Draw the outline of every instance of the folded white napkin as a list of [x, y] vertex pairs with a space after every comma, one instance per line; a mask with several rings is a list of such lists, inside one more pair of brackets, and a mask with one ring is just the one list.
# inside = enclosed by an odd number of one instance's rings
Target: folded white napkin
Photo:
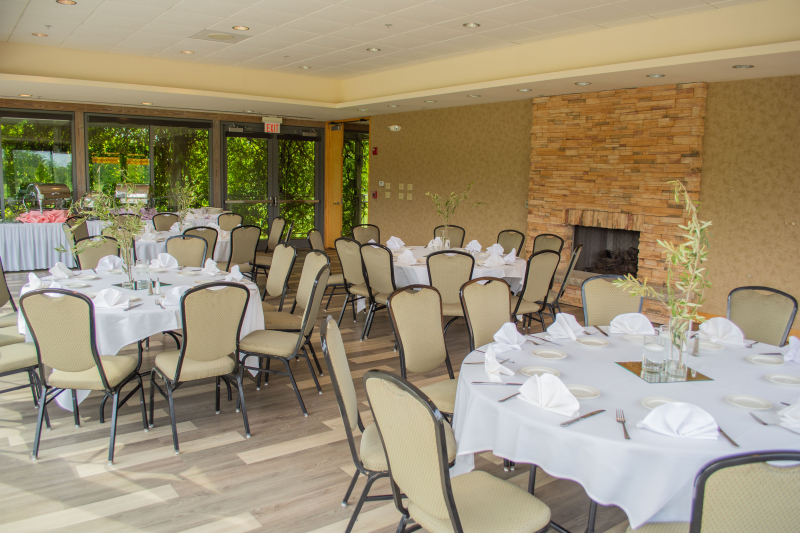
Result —
[[489, 381], [500, 383], [502, 382], [502, 375], [512, 376], [516, 374], [514, 371], [504, 366], [498, 361], [497, 356], [500, 352], [496, 350], [496, 344], [490, 344], [487, 348], [485, 356], [485, 372]]
[[192, 287], [186, 286], [177, 286], [167, 291], [164, 298], [164, 302], [163, 302], [165, 306], [172, 306], [176, 307], [180, 305], [181, 296]]
[[648, 318], [644, 314], [638, 313], [627, 313], [616, 316], [611, 322], [608, 331], [613, 334], [636, 335], [655, 335], [654, 329]]
[[740, 328], [728, 319], [721, 317], [714, 317], [700, 324], [699, 329], [699, 334], [701, 339], [706, 340], [739, 346], [744, 346], [744, 335]]
[[800, 401], [799, 401], [776, 412], [780, 418], [779, 425], [786, 428], [795, 430], [800, 429]]
[[547, 374], [531, 376], [519, 389], [521, 399], [534, 405], [564, 416], [574, 416], [578, 414], [580, 407], [579, 402], [559, 378], [551, 374]]
[[34, 272], [30, 272], [28, 278], [28, 282], [27, 287], [31, 290], [36, 290], [42, 288], [42, 282]]
[[573, 315], [566, 313], [557, 313], [555, 321], [546, 330], [549, 336], [549, 339], [567, 339], [576, 340], [579, 334], [585, 334], [585, 330], [577, 321]]
[[495, 352], [500, 353], [511, 350], [521, 350], [522, 346], [525, 342], [525, 338], [519, 333], [515, 324], [511, 322], [507, 322], [492, 336], [495, 342], [493, 345]]
[[138, 237], [138, 241], [141, 242], [153, 242], [157, 240], [156, 234], [148, 232], [144, 232]]
[[373, 239], [371, 239], [367, 242], [370, 243], [375, 243], [375, 240]]
[[406, 250], [397, 257], [397, 261], [402, 264], [411, 265], [416, 263], [416, 258], [410, 250]]
[[718, 439], [718, 427], [713, 417], [698, 406], [689, 403], [679, 402], [669, 402], [654, 408], [644, 419], [637, 422], [636, 426], [645, 429], [661, 434], [674, 437], [705, 439]]
[[159, 253], [156, 259], [151, 260], [150, 266], [154, 268], [161, 268], [165, 269], [172, 268], [178, 268], [179, 266], [177, 259], [167, 253]]
[[512, 248], [512, 251], [503, 258], [505, 262], [510, 264], [515, 262], [517, 257], [515, 248]]
[[437, 244], [441, 245], [442, 242], [441, 237], [437, 236], [428, 243], [427, 248], [433, 248]]
[[123, 267], [123, 262], [121, 258], [117, 256], [109, 255], [100, 259], [95, 269], [96, 272], [105, 272], [111, 270], [119, 269]]
[[194, 220], [199, 217], [194, 213], [190, 210], [191, 211], [187, 212], [184, 218], [185, 221], [189, 221]]
[[496, 243], [487, 248], [486, 252], [492, 254], [503, 254], [504, 252], [504, 248], [498, 243]]
[[231, 269], [230, 273], [226, 276], [225, 281], [239, 281], [243, 279], [243, 275], [241, 273], [238, 265], [234, 265]]
[[505, 262], [502, 256], [496, 253], [491, 253], [491, 255], [483, 262], [483, 266], [491, 268], [496, 267], [504, 266]]
[[180, 222], [176, 222], [170, 227], [169, 231], [172, 232], [176, 232], [180, 233], [181, 231], [181, 224]]
[[217, 224], [211, 223], [213, 224], [209, 224], [206, 226], [214, 229], [217, 230], [218, 234], [218, 240], [229, 240], [230, 238], [230, 232], [228, 231], [222, 230]]
[[197, 208], [193, 209], [190, 209], [189, 212], [199, 218], [204, 218], [207, 214], [208, 212], [206, 208]]
[[106, 288], [98, 292], [93, 301], [96, 308], [108, 308], [123, 309], [128, 307], [129, 303], [129, 297], [114, 288]]
[[57, 262], [54, 267], [50, 268], [49, 271], [52, 275], [54, 280], [63, 279], [68, 279], [75, 276], [72, 272], [65, 264], [61, 262]]
[[800, 364], [800, 339], [794, 336], [793, 336], [788, 339], [788, 344], [781, 348], [781, 352], [783, 355], [785, 362], [792, 361], [796, 363]]
[[400, 239], [396, 237], [392, 236], [387, 242], [386, 246], [391, 250], [396, 250], [406, 245], [405, 244], [401, 239]]
[[212, 258], [207, 259], [201, 272], [206, 275], [210, 276], [214, 276], [220, 272], [220, 270], [217, 266], [216, 262]]
[[466, 245], [465, 249], [470, 252], [481, 252], [482, 248], [481, 244], [476, 240], [472, 240]]

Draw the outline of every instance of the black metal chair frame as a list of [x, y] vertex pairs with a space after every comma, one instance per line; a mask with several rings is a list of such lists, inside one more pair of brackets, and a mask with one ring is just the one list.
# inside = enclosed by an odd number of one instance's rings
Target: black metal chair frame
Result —
[[[215, 228], [204, 226], [199, 226], [185, 229], [182, 235], [186, 236], [190, 236], [202, 238], [206, 241], [207, 246], [206, 253], [204, 257], [204, 261], [209, 258], [213, 260], [216, 248], [216, 245], [219, 239], [219, 234]], [[211, 250], [210, 255], [208, 249], [208, 240], [198, 235], [187, 233], [191, 231], [212, 232], [215, 234], [214, 240], [214, 244]]]
[[[284, 303], [285, 297], [288, 291], [288, 282], [295, 264], [297, 256], [297, 251], [295, 247], [287, 243], [280, 243], [292, 249], [293, 255], [290, 266], [288, 270], [285, 278], [283, 284], [283, 290], [282, 290], [280, 303], [278, 307], [278, 311], [282, 311]], [[265, 300], [267, 293], [266, 286], [264, 292], [262, 296], [262, 301], [266, 301]]]
[[537, 235], [534, 239], [533, 249], [533, 253], [536, 253], [536, 240], [540, 237], [549, 237], [547, 238], [553, 237], [559, 239], [561, 243], [558, 249], [559, 250], [555, 250], [559, 255], [563, 249], [564, 243], [564, 239], [560, 236], [553, 234], [546, 233]]
[[[284, 223], [278, 238], [277, 244], [286, 243], [288, 244], [291, 234], [293, 226], [293, 222], [287, 223], [283, 217], [279, 216], [280, 217], [275, 217], [269, 226], [269, 231], [267, 235], [266, 244], [267, 248], [266, 253], [273, 252], [269, 248], [269, 239], [271, 232], [273, 229], [275, 220], [282, 220]], [[267, 275], [271, 265], [257, 264], [254, 256], [253, 265], [253, 274], [252, 279], [255, 284], [257, 276], [259, 270], [263, 271], [264, 275]], [[283, 238], [284, 234], [287, 235], [285, 239]]]
[[573, 250], [570, 261], [560, 288], [552, 302], [546, 302], [548, 310], [547, 312], [554, 323], [555, 320], [556, 308], [560, 314], [562, 311], [560, 307], [560, 299], [564, 294], [571, 274], [577, 261], [577, 257], [584, 245], [580, 244]]
[[380, 243], [380, 229], [377, 225], [371, 224], [356, 224], [358, 225], [351, 226], [350, 237], [353, 241], [354, 240], [360, 244], [367, 244], [365, 243], [361, 243], [356, 239], [355, 239], [353, 231], [355, 228], [362, 227], [373, 227], [377, 229], [379, 238], [376, 241], [376, 243]]
[[[465, 238], [466, 233], [464, 228], [460, 226], [454, 225], [449, 225], [449, 223], [446, 227], [451, 228], [459, 228], [462, 232], [462, 237], [460, 243], [457, 245], [451, 241], [451, 247], [462, 248]], [[443, 224], [439, 226], [435, 227], [433, 233], [434, 239], [437, 237], [436, 232], [439, 229], [445, 227]]]
[[[529, 280], [530, 266], [534, 258], [543, 254], [554, 254], [560, 258], [560, 253], [550, 250], [544, 250], [531, 254], [527, 261], [526, 272], [525, 279], [514, 310], [511, 314], [512, 320], [516, 323], [519, 308], [523, 300], [522, 296], [525, 292]], [[542, 302], [535, 302], [540, 304], [540, 308], [536, 313], [536, 318], [541, 323], [543, 331], [545, 327], [542, 311], [546, 309], [549, 292], [553, 288], [555, 274], [558, 266], [558, 262], [556, 262], [556, 267], [554, 268], [549, 282], [547, 291]], [[523, 328], [529, 328], [534, 318], [533, 313], [523, 314]]]
[[[375, 313], [380, 310], [385, 309], [386, 305], [377, 303], [375, 299], [375, 295], [369, 281], [369, 277], [366, 266], [361, 253], [363, 272], [368, 291], [370, 295], [369, 302], [369, 306], [363, 332], [360, 340], [368, 339]], [[385, 250], [388, 254], [389, 266], [389, 270], [391, 277], [392, 292], [397, 291], [394, 274], [393, 256], [391, 250], [386, 246], [376, 243], [367, 243], [360, 246], [362, 250], [365, 246], [379, 247]]]
[[[162, 213], [158, 213], [153, 216], [152, 221], [154, 229], [154, 231], [165, 231], [163, 230], [158, 230], [156, 226], [156, 219], [157, 217], [168, 216], [173, 216], [178, 217], [177, 223], [178, 222], [180, 222], [180, 217], [181, 216], [176, 213], [168, 212], [164, 212]], [[172, 226], [171, 224], [170, 227]]]
[[[347, 279], [343, 268], [344, 287], [346, 294], [346, 298], [343, 304], [337, 324], [340, 327], [348, 303], [352, 303], [353, 321], [356, 322], [356, 301], [360, 299], [364, 299], [364, 297], [350, 293], [350, 288], [353, 284], [347, 281]], [[336, 244], [340, 241], [354, 242], [359, 248], [359, 255], [360, 253], [360, 243], [354, 239], [347, 237], [340, 237], [335, 240], [334, 246], [337, 250], [337, 256], [338, 254], [338, 248], [336, 248]], [[362, 271], [363, 269], [363, 262], [362, 264]]]
[[[329, 283], [326, 288], [326, 293], [324, 293], [328, 295], [328, 301], [324, 309], [327, 312], [333, 296], [337, 295], [343, 295], [347, 293], [346, 291], [345, 284], [333, 284]], [[315, 228], [308, 233], [307, 238], [308, 243], [311, 250], [315, 250], [310, 237], [312, 232], [316, 232], [322, 234]], [[342, 289], [342, 292], [336, 293], [337, 289]], [[327, 290], [330, 289], [330, 293], [328, 294]], [[318, 251], [324, 252], [324, 250], [320, 250]]]
[[[473, 275], [475, 262], [474, 258], [471, 254], [464, 252], [452, 250], [443, 250], [441, 251], [433, 252], [426, 257], [426, 268], [428, 273], [428, 277], [431, 287], [435, 287], [432, 274], [430, 268], [430, 259], [434, 256], [444, 254], [452, 255], [457, 254], [466, 256], [470, 258], [472, 263], [467, 281], [471, 280]], [[451, 318], [444, 327], [444, 332], [445, 336], [450, 325], [456, 321], [459, 317], [458, 316]]]
[[[594, 280], [603, 279], [607, 279], [611, 280], [616, 279], [624, 279], [625, 277], [621, 275], [613, 274], [602, 275], [594, 276], [583, 281], [581, 285], [581, 298], [584, 315], [584, 324], [588, 324], [588, 317], [586, 309], [585, 300], [585, 287], [587, 283]], [[638, 312], [641, 312], [643, 304], [643, 297], [639, 297], [639, 307]]]
[[[231, 242], [231, 250], [226, 269], [226, 271], [230, 272], [231, 262], [234, 252], [234, 232], [242, 229], [249, 228], [257, 228], [259, 231], [259, 240], [260, 238], [261, 227], [254, 225], [240, 225], [233, 229], [230, 236]], [[248, 273], [241, 273], [244, 275], [249, 275], [249, 277], [255, 284], [257, 267], [255, 263], [256, 252], [257, 246], [253, 250], [253, 257], [250, 262], [253, 266], [252, 272]]]
[[788, 293], [772, 288], [760, 286], [744, 286], [733, 289], [728, 295], [727, 304], [726, 318], [730, 320], [731, 312], [731, 299], [735, 292], [746, 290], [752, 290], [770, 292], [776, 294], [778, 294], [791, 300], [793, 304], [793, 310], [787, 324], [787, 326], [781, 340], [780, 346], [786, 345], [785, 344], [798, 311], [798, 303], [796, 299]]
[[519, 249], [517, 249], [517, 256], [524, 256], [522, 249], [524, 245], [525, 240], [525, 236], [522, 232], [515, 230], [511, 229], [507, 229], [500, 232], [499, 231], [497, 241], [499, 244], [500, 236], [505, 233], [513, 233], [518, 235], [522, 238], [519, 245]]
[[[476, 348], [470, 317], [466, 306], [464, 302], [464, 289], [469, 285], [483, 281], [487, 283], [501, 282], [507, 286], [510, 301], [511, 292], [509, 284], [504, 279], [491, 277], [481, 277], [479, 278], [475, 278], [465, 283], [460, 290], [460, 298], [465, 317], [468, 327], [470, 346], [470, 351], [474, 351]], [[511, 322], [510, 308], [509, 304], [509, 318], [506, 322]]]
[[[201, 263], [200, 267], [203, 267], [206, 257], [208, 250], [208, 244], [206, 240], [201, 237], [193, 235], [188, 235], [184, 234], [172, 236], [167, 239], [165, 243], [166, 250], [168, 254], [169, 242], [172, 240], [177, 239], [181, 240], [190, 239], [198, 239], [203, 241], [203, 254]], [[184, 266], [189, 266], [188, 264]]]
[[[117, 240], [111, 237], [102, 236], [92, 236], [77, 240], [75, 244], [76, 248], [82, 241], [96, 240], [111, 241], [117, 243], [117, 251], [116, 256], [119, 257], [120, 255], [120, 248], [119, 244]], [[81, 264], [79, 254], [76, 252], [75, 256], [78, 267], [80, 270], [84, 270]], [[135, 245], [134, 248], [135, 251]]]

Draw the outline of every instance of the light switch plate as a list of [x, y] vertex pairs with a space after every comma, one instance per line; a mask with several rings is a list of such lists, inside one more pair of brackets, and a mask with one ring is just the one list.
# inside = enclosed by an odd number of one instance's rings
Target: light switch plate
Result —
[[406, 187], [408, 191], [411, 191], [413, 186], [411, 185], [413, 184], [407, 184]]
[[399, 200], [403, 200], [404, 198], [404, 193], [400, 192], [399, 194], [398, 192], [398, 198]]
[[390, 190], [391, 186], [390, 182], [386, 182], [385, 184], [385, 188]]
[[391, 197], [391, 193], [387, 191], [386, 193], [385, 191], [385, 198], [389, 199]]
[[406, 195], [406, 199], [409, 201], [413, 200], [412, 199], [412, 193], [407, 193]]
[[404, 185], [403, 183], [399, 183], [398, 185], [398, 189], [400, 190], [404, 190]]
[[384, 181], [379, 181], [378, 183], [380, 187], [383, 187], [384, 185]]

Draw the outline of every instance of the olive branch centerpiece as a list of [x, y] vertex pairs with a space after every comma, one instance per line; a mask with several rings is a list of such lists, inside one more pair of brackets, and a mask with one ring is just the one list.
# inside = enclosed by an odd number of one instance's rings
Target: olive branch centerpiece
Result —
[[182, 231], [185, 223], [185, 219], [191, 208], [197, 199], [197, 193], [188, 182], [188, 180], [182, 179], [181, 181], [174, 184], [171, 188], [169, 193], [177, 208], [177, 212], [179, 216], [181, 231]]
[[[448, 229], [449, 221], [459, 206], [461, 202], [468, 199], [471, 188], [474, 182], [470, 182], [462, 193], [458, 194], [451, 192], [449, 196], [443, 197], [436, 193], [432, 194], [426, 191], [425, 195], [431, 198], [438, 214], [442, 217], [444, 229], [443, 230], [443, 242], [446, 242], [448, 238]], [[476, 202], [469, 207], [475, 207], [484, 203], [482, 202]]]

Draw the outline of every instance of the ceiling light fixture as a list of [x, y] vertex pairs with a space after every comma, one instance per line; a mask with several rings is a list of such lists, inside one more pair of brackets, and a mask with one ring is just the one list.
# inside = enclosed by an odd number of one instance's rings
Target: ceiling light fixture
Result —
[[591, 84], [591, 82], [576, 82], [575, 85], [584, 86], [592, 85]]
[[245, 113], [255, 113], [255, 111], [251, 110], [244, 110]]
[[481, 95], [475, 94], [466, 95], [469, 97], [472, 98], [477, 98], [481, 97]]
[[75, 5], [78, 3], [74, 0], [56, 0], [56, 3], [64, 5]]
[[369, 110], [366, 108], [359, 108], [358, 111], [365, 112]]
[[396, 108], [400, 106], [396, 104], [389, 104], [388, 107]]
[[48, 34], [42, 33], [32, 33], [32, 36], [39, 37], [48, 37]]
[[299, 66], [300, 69], [306, 70], [311, 69], [311, 67], [306, 65]]
[[754, 68], [754, 65], [749, 65], [744, 64], [740, 65], [734, 65], [733, 68], [738, 69], [747, 69]]
[[180, 52], [183, 54], [193, 54], [196, 52], [188, 50], [184, 50]]
[[19, 94], [20, 97], [30, 97], [33, 95], [27, 94]]
[[389, 125], [387, 129], [392, 132], [397, 132], [401, 130], [401, 126], [399, 125]]
[[365, 49], [369, 52], [379, 52], [382, 50], [379, 48], [373, 47]]
[[152, 103], [148, 102], [142, 102], [141, 106], [142, 105], [149, 106], [153, 105]]
[[652, 78], [661, 78], [666, 76], [663, 74], [648, 74], [647, 77]]
[[232, 29], [239, 31], [246, 31], [250, 29], [249, 27], [245, 26], [233, 26]]
[[434, 100], [426, 100], [425, 103], [435, 103], [438, 101]]
[[477, 28], [481, 26], [481, 24], [472, 22], [468, 23], [464, 23], [463, 25], [464, 27], [472, 29], [473, 28]]
[[532, 91], [532, 89], [526, 88], [521, 88], [523, 89], [518, 89], [519, 92], [528, 92]]

